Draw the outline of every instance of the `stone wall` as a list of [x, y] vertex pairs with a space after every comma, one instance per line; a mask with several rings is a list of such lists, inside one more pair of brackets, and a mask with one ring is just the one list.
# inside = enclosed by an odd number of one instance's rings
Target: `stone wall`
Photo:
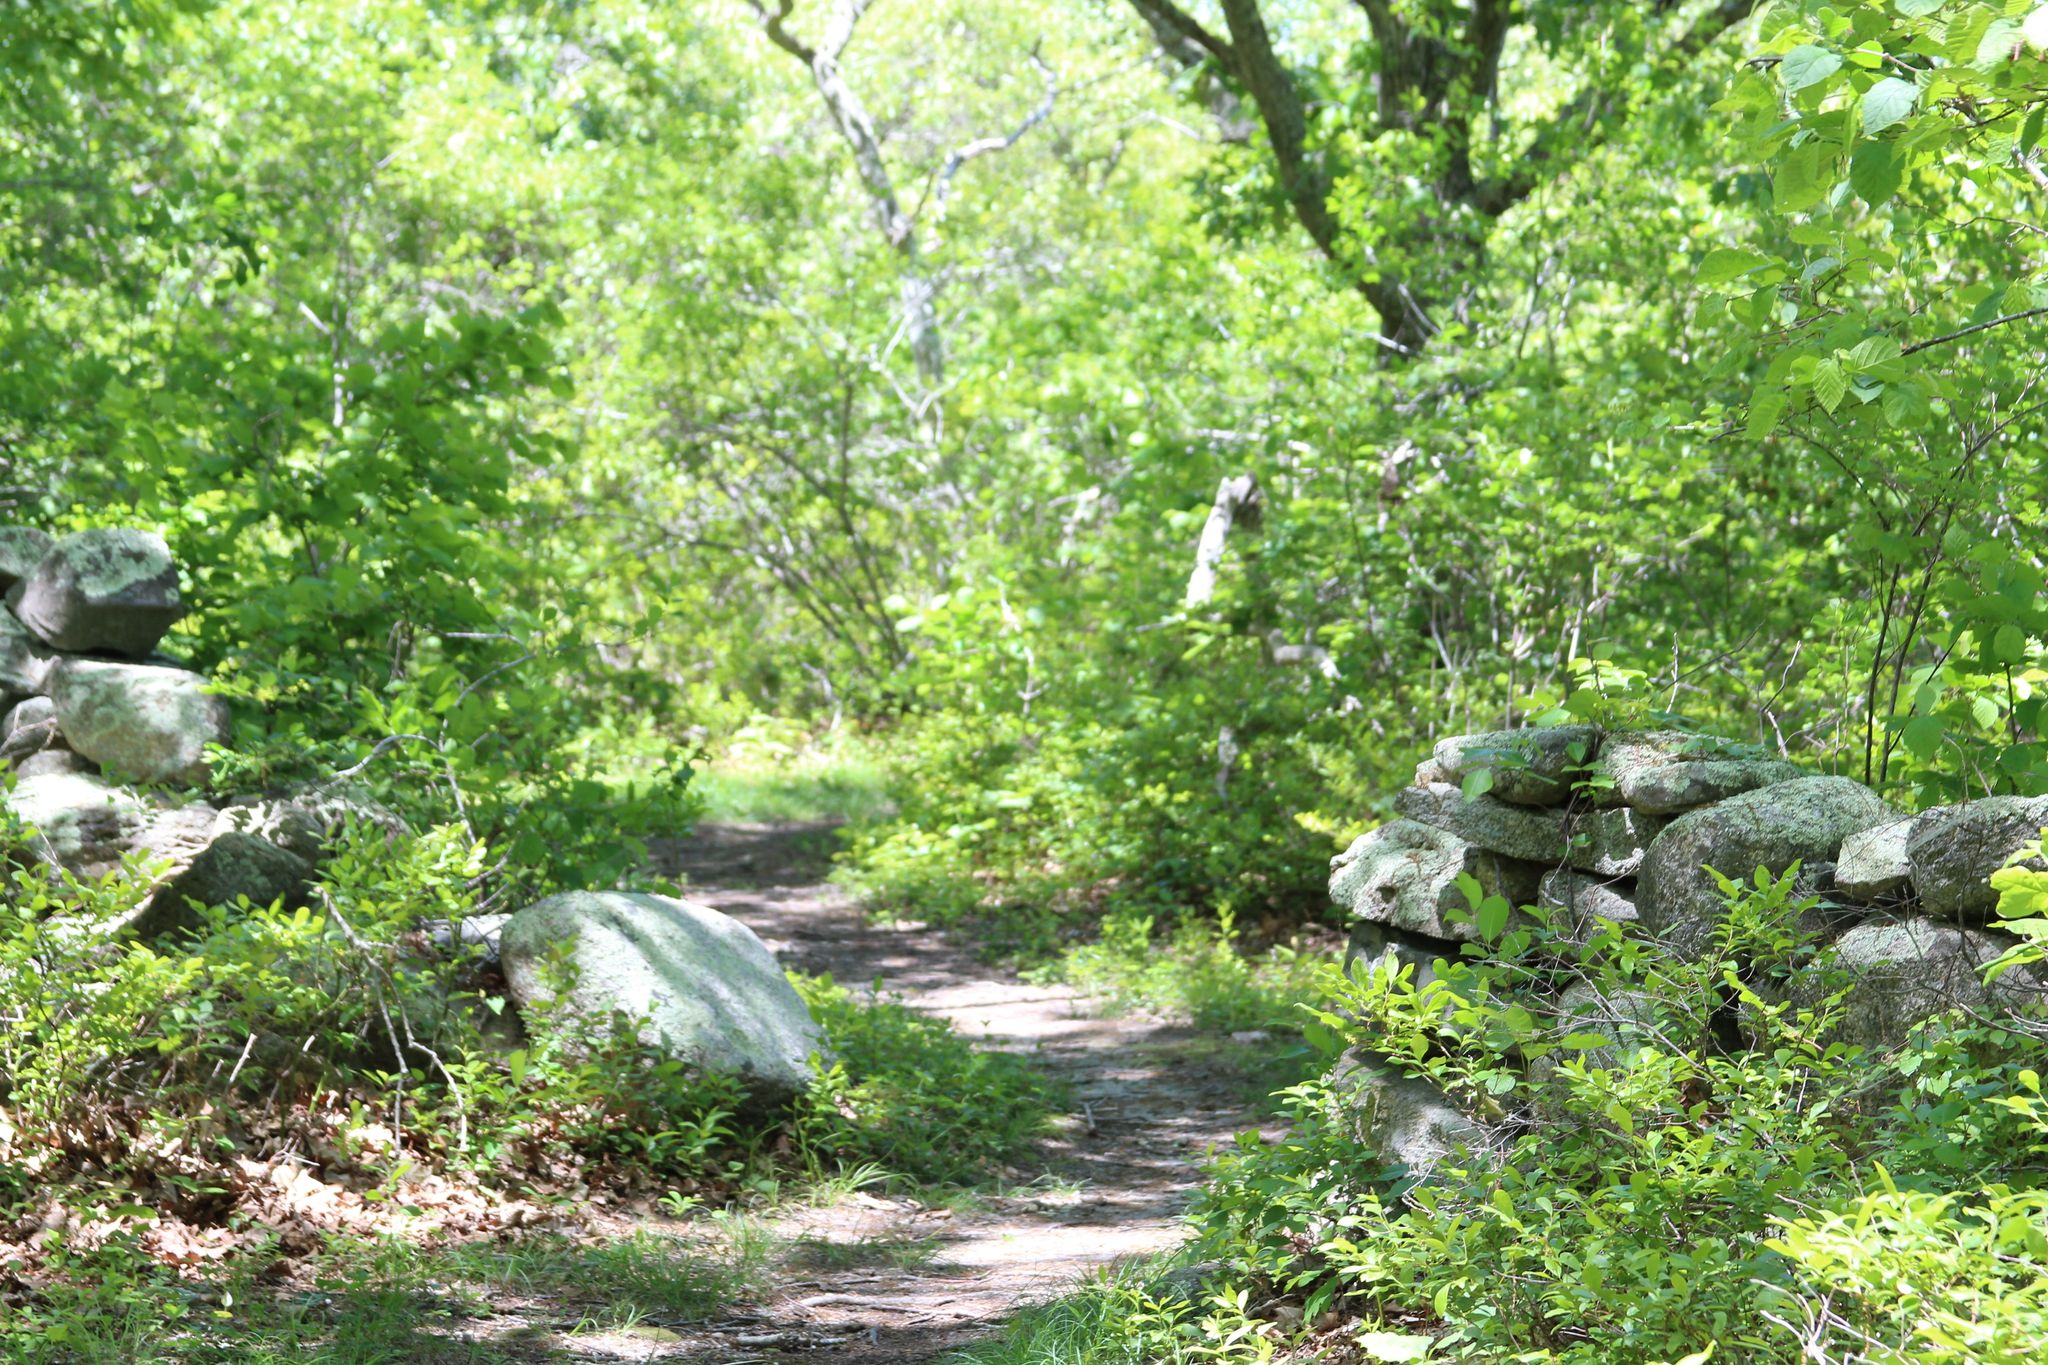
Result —
[[199, 675], [156, 653], [165, 634], [183, 613], [176, 564], [160, 536], [130, 529], [91, 530], [56, 539], [30, 528], [0, 526], [0, 763], [13, 771], [3, 805], [16, 824], [7, 853], [93, 879], [132, 857], [146, 858], [160, 871], [153, 892], [132, 916], [95, 930], [143, 936], [189, 925], [192, 905], [298, 899], [344, 816], [368, 817], [395, 828], [396, 818], [342, 791], [307, 792], [288, 798], [249, 798], [215, 807], [192, 794], [208, 777], [208, 748], [229, 742], [229, 710]]
[[1844, 1030], [1858, 1042], [1895, 1045], [1920, 1018], [1955, 1005], [1992, 1013], [2042, 998], [2038, 979], [2015, 973], [1988, 989], [1975, 969], [2012, 942], [1996, 928], [1990, 875], [2048, 824], [2048, 798], [1991, 797], [1902, 816], [1861, 783], [1820, 775], [1728, 741], [1673, 731], [1604, 733], [1588, 725], [1459, 736], [1441, 742], [1394, 803], [1400, 817], [1359, 838], [1332, 862], [1331, 895], [1352, 917], [1351, 956], [1412, 965], [1425, 975], [1477, 937], [1459, 879], [1468, 873], [1486, 894], [1552, 909], [1569, 935], [1616, 923], [1653, 940], [1679, 960], [1710, 953], [1725, 905], [1709, 867], [1737, 880], [1800, 865], [1800, 890], [1822, 901], [1805, 926], [1835, 948], [1836, 965], [1854, 980]]

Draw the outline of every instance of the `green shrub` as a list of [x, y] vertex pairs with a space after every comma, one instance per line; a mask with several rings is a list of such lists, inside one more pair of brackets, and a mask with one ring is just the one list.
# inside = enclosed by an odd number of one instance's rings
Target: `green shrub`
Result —
[[944, 1023], [891, 1000], [863, 1000], [828, 977], [791, 976], [822, 1029], [833, 1056], [802, 1103], [797, 1139], [815, 1161], [851, 1166], [872, 1161], [893, 1174], [924, 1182], [967, 1182], [989, 1178], [1002, 1164], [1021, 1159], [1045, 1130], [1058, 1093], [1048, 1078], [1023, 1058], [976, 1047]]
[[[1722, 883], [1730, 909], [1714, 953], [1698, 964], [1674, 963], [1612, 930], [1578, 946], [1537, 922], [1510, 929], [1496, 905], [1475, 904], [1489, 956], [1449, 965], [1421, 991], [1409, 970], [1326, 980], [1331, 1004], [1310, 1027], [1331, 1046], [1368, 1046], [1505, 1124], [1503, 1150], [1449, 1162], [1420, 1183], [1356, 1140], [1341, 1084], [1319, 1080], [1289, 1092], [1292, 1131], [1277, 1143], [1248, 1135], [1218, 1162], [1197, 1212], [1203, 1253], [1228, 1259], [1235, 1277], [1304, 1297], [1310, 1318], [1339, 1302], [1366, 1317], [1435, 1322], [1435, 1351], [1452, 1359], [1662, 1363], [1712, 1350], [1727, 1359], [2027, 1360], [2048, 1348], [2037, 1281], [2048, 1274], [2035, 1187], [2047, 1175], [2038, 1077], [2025, 1063], [2033, 1044], [2022, 1031], [1936, 1019], [1889, 1058], [1834, 1040], [1840, 995], [1796, 928], [1813, 903], [1793, 896], [1795, 871], [1773, 879], [1760, 872], [1751, 884]], [[1531, 1001], [1568, 980], [1589, 982], [1613, 1007], [1599, 1020], [1561, 1019]], [[1791, 973], [1807, 973], [1798, 1005], [1785, 1002]], [[1836, 1353], [1801, 1356], [1816, 1341]]]

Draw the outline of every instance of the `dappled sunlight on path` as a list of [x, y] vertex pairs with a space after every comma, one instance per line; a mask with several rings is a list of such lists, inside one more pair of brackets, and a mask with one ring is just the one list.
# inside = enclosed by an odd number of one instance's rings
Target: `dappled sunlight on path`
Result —
[[1066, 988], [1022, 983], [925, 925], [869, 923], [825, 877], [834, 843], [829, 826], [712, 826], [656, 851], [664, 871], [688, 879], [688, 895], [747, 922], [790, 968], [881, 990], [991, 1046], [1026, 1055], [1065, 1082], [1072, 1106], [1030, 1170], [1015, 1170], [1000, 1191], [965, 1197], [949, 1208], [860, 1192], [831, 1207], [787, 1215], [778, 1229], [805, 1252], [784, 1281], [758, 1302], [657, 1360], [772, 1361], [819, 1355], [870, 1362], [930, 1360], [969, 1343], [1020, 1307], [1051, 1297], [1117, 1261], [1171, 1248], [1184, 1237], [1180, 1221], [1205, 1151], [1254, 1123], [1258, 1088], [1231, 1039], [1145, 1020], [1098, 1017], [1085, 998]]

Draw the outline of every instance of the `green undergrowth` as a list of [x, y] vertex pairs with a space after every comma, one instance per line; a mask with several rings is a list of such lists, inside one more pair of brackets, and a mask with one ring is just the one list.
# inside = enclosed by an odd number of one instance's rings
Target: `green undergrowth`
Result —
[[1301, 1019], [1298, 1001], [1308, 998], [1329, 958], [1329, 951], [1280, 943], [1255, 952], [1245, 947], [1228, 912], [1219, 923], [1189, 917], [1162, 931], [1150, 915], [1115, 914], [1104, 920], [1097, 940], [1066, 948], [1054, 960], [1030, 971], [1032, 978], [1069, 983], [1119, 1011], [1142, 1011], [1185, 1020], [1200, 1028], [1228, 1032], [1264, 1030], [1295, 1034]]
[[[206, 911], [189, 933], [152, 942], [110, 941], [93, 928], [129, 916], [150, 892], [149, 868], [137, 863], [90, 882], [24, 867], [8, 870], [0, 924], [0, 1360], [29, 1362], [495, 1361], [487, 1348], [428, 1338], [417, 1324], [461, 1317], [421, 1285], [461, 1283], [567, 1301], [596, 1328], [698, 1314], [744, 1288], [753, 1256], [739, 1242], [745, 1221], [703, 1210], [831, 1200], [870, 1183], [946, 1191], [996, 1180], [1028, 1155], [1061, 1100], [1054, 1085], [1025, 1059], [977, 1050], [942, 1022], [815, 978], [797, 982], [830, 1045], [808, 1094], [777, 1110], [745, 1103], [735, 1087], [641, 1044], [631, 1020], [590, 1021], [533, 1008], [514, 1026], [498, 980], [445, 927], [482, 911], [491, 854], [456, 826], [400, 838], [360, 827], [343, 834], [305, 909], [243, 905]], [[246, 1173], [290, 1150], [329, 1208], [355, 1210], [320, 1228], [377, 1226], [407, 1236], [416, 1211], [461, 1191], [491, 1192], [572, 1211], [597, 1191], [632, 1200], [658, 1190], [708, 1236], [585, 1247], [556, 1240], [430, 1252], [393, 1242], [328, 1251], [309, 1268], [302, 1236], [268, 1254], [269, 1186]], [[184, 1238], [223, 1231], [245, 1245], [218, 1274], [186, 1282], [160, 1264]], [[334, 1282], [296, 1307], [272, 1292], [269, 1265]]]
[[703, 802], [703, 819], [728, 822], [812, 821], [871, 821], [886, 817], [892, 809], [892, 779], [886, 758], [878, 746], [836, 732], [817, 740], [799, 723], [756, 718], [722, 741], [693, 773], [691, 793]]
[[976, 1048], [944, 1023], [890, 999], [867, 999], [826, 977], [791, 976], [822, 1028], [834, 1056], [804, 1102], [796, 1139], [812, 1160], [844, 1169], [868, 1163], [919, 1184], [970, 1184], [1002, 1166], [1026, 1158], [1063, 1099], [1051, 1079], [1021, 1056]]
[[[11, 1365], [507, 1365], [554, 1338], [676, 1327], [703, 1321], [761, 1283], [774, 1251], [756, 1235], [732, 1236], [719, 1224], [688, 1237], [645, 1231], [593, 1245], [555, 1234], [427, 1249], [402, 1239], [334, 1239], [284, 1287], [267, 1274], [277, 1263], [259, 1254], [242, 1256], [216, 1277], [183, 1276], [115, 1246], [58, 1266], [57, 1282], [26, 1305], [0, 1317], [0, 1348]], [[492, 1319], [530, 1309], [531, 1324], [506, 1330]]]
[[[1553, 930], [1540, 910], [1511, 927], [1505, 902], [1475, 904], [1487, 956], [1439, 966], [1437, 980], [1418, 989], [1412, 970], [1324, 976], [1307, 1032], [1341, 1066], [1281, 1094], [1290, 1128], [1278, 1141], [1249, 1132], [1214, 1160], [1196, 1206], [1188, 1256], [1212, 1268], [1205, 1287], [1168, 1296], [1126, 1283], [1098, 1287], [1025, 1318], [975, 1362], [1257, 1362], [1272, 1358], [1652, 1365], [1686, 1362], [2022, 1365], [2048, 1353], [2048, 1112], [2037, 1064], [2046, 1021], [1934, 1017], [1891, 1051], [1851, 1044], [1840, 1029], [1849, 983], [1805, 932], [1817, 902], [1795, 896], [1796, 872], [1723, 885], [1728, 915], [1711, 954], [1682, 963], [1612, 928], [1583, 943]], [[1484, 1151], [1454, 1151], [1432, 1169], [1408, 1167], [1379, 1142], [1387, 1094], [1354, 1068], [1363, 1055], [1385, 1073], [1429, 1082], [1499, 1127]], [[2032, 945], [2048, 935], [2037, 914], [2048, 877], [2000, 873], [2008, 922]], [[1560, 1012], [1540, 1004], [1568, 984], [1594, 1004]]]

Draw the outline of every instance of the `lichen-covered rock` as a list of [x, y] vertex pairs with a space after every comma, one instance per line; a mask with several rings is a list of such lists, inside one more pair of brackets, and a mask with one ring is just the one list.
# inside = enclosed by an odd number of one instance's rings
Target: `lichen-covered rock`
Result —
[[[1996, 908], [1998, 894], [1989, 885], [1989, 877], [2023, 846], [2039, 839], [2048, 821], [2048, 797], [1997, 796], [1928, 810], [1914, 816], [1906, 842], [1906, 853], [1921, 909], [1933, 917], [1965, 923], [1987, 920]], [[2043, 860], [2033, 859], [2026, 866], [2043, 868]]]
[[151, 815], [148, 805], [132, 793], [93, 776], [74, 774], [50, 774], [21, 778], [5, 796], [6, 809], [29, 829], [19, 850], [42, 862], [61, 867], [82, 877], [98, 877], [113, 869], [135, 846]]
[[[572, 1017], [600, 1024], [621, 1016], [638, 1027], [641, 1040], [699, 1068], [740, 1078], [760, 1100], [788, 1099], [809, 1084], [811, 1054], [823, 1047], [822, 1035], [765, 944], [740, 922], [701, 905], [654, 895], [580, 891], [552, 896], [514, 914], [501, 930], [500, 953], [510, 995], [531, 1027], [538, 1010], [561, 1009]], [[550, 958], [561, 953], [572, 979], [559, 981]]]
[[215, 812], [206, 809], [204, 824], [209, 836], [203, 846], [167, 878], [151, 898], [146, 913], [127, 928], [137, 936], [153, 936], [198, 926], [197, 907], [234, 907], [245, 899], [250, 906], [265, 907], [281, 902], [289, 907], [303, 903], [313, 870], [308, 862], [264, 839], [234, 830], [213, 834]]
[[1407, 787], [1396, 794], [1395, 808], [1404, 818], [1445, 831], [1482, 849], [1516, 859], [1550, 864], [1562, 861], [1568, 848], [1564, 814], [1554, 809], [1519, 806], [1489, 795], [1467, 798], [1460, 787], [1443, 782], [1422, 787]]
[[204, 691], [205, 680], [196, 674], [176, 668], [66, 658], [51, 672], [49, 686], [57, 720], [70, 747], [111, 771], [141, 782], [195, 782], [203, 780], [207, 769], [205, 746], [226, 742], [229, 733], [226, 703]]
[[1446, 832], [1409, 820], [1395, 820], [1361, 837], [1331, 862], [1331, 899], [1357, 918], [1434, 939], [1468, 941], [1478, 936], [1469, 916], [1469, 902], [1456, 883], [1460, 873], [1471, 873], [1486, 895], [1501, 895], [1515, 906], [1526, 905], [1534, 894], [1542, 869], [1477, 847]]
[[1638, 919], [1633, 883], [1625, 879], [1603, 878], [1573, 869], [1556, 869], [1546, 874], [1539, 887], [1537, 904], [1564, 912], [1557, 926], [1574, 941], [1582, 942], [1606, 925], [1633, 923]]
[[230, 803], [220, 814], [220, 828], [238, 830], [260, 836], [317, 865], [332, 853], [336, 840], [349, 825], [379, 831], [388, 840], [407, 836], [411, 831], [402, 817], [369, 797], [363, 789], [346, 784], [334, 783], [306, 788], [287, 795], [245, 799]]
[[1782, 760], [1758, 756], [1729, 741], [1675, 731], [1616, 733], [1603, 742], [1595, 771], [1611, 785], [1621, 804], [1648, 814], [1675, 814], [1807, 775], [1797, 766]]
[[[1848, 975], [1851, 984], [1844, 999], [1840, 1033], [1848, 1040], [1883, 1049], [1901, 1045], [1913, 1027], [1933, 1015], [1958, 1008], [1990, 1017], [2001, 1015], [2020, 1005], [2044, 1000], [2039, 978], [2023, 971], [2009, 972], [1987, 987], [1980, 969], [2003, 952], [2012, 940], [1994, 933], [1914, 918], [1872, 921], [1851, 928], [1836, 942], [1833, 968]], [[1794, 986], [1793, 998], [1809, 1005], [1833, 986], [1824, 973], [1809, 973]]]
[[1387, 1164], [1390, 1176], [1404, 1179], [1409, 1185], [1426, 1180], [1436, 1169], [1453, 1160], [1485, 1161], [1497, 1141], [1494, 1131], [1453, 1104], [1439, 1087], [1428, 1081], [1405, 1074], [1382, 1055], [1354, 1048], [1331, 1070], [1326, 1083], [1331, 1117], [1345, 1126], [1355, 1144], [1379, 1154]]
[[1593, 726], [1575, 725], [1490, 732], [1446, 738], [1435, 745], [1431, 763], [1444, 775], [1438, 780], [1459, 784], [1473, 772], [1484, 771], [1490, 775], [1490, 793], [1507, 803], [1541, 806], [1560, 804], [1571, 796], [1572, 779], [1592, 761], [1599, 745], [1599, 731]]
[[55, 543], [48, 533], [36, 528], [20, 526], [0, 526], [0, 594], [30, 575]]
[[1668, 817], [1647, 814], [1627, 808], [1572, 811], [1566, 823], [1568, 846], [1565, 861], [1568, 867], [1607, 878], [1630, 877], [1638, 872], [1650, 846], [1669, 823]]
[[1445, 831], [1488, 851], [1525, 861], [1569, 866], [1607, 876], [1632, 876], [1666, 820], [1626, 809], [1574, 810], [1521, 806], [1487, 795], [1467, 798], [1459, 787], [1440, 783], [1404, 789], [1395, 796], [1396, 810], [1406, 818]]
[[104, 529], [80, 532], [58, 540], [10, 594], [15, 615], [43, 642], [62, 651], [111, 653], [139, 659], [147, 657], [183, 612], [175, 563], [161, 536], [133, 529]]
[[1903, 899], [1910, 893], [1912, 868], [1906, 847], [1913, 821], [1902, 819], [1854, 833], [1844, 840], [1835, 865], [1834, 889], [1847, 899], [1867, 904]]
[[1747, 879], [1759, 865], [1778, 875], [1795, 862], [1810, 865], [1833, 861], [1847, 836], [1894, 819], [1894, 814], [1871, 789], [1844, 777], [1808, 777], [1760, 788], [1677, 818], [1653, 842], [1639, 872], [1637, 901], [1640, 923], [1687, 960], [1708, 952], [1726, 906], [1706, 865], [1733, 879]]
[[53, 660], [52, 653], [8, 612], [0, 608], [0, 697], [21, 698], [41, 691]]

